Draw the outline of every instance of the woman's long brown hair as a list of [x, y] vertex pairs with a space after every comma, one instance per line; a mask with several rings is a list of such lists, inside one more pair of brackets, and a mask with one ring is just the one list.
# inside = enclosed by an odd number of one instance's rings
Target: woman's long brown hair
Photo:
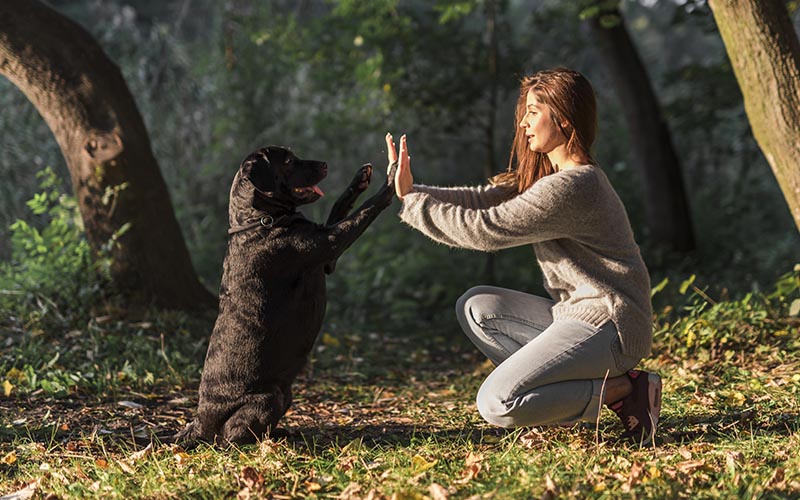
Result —
[[[590, 83], [579, 72], [563, 68], [557, 68], [550, 70], [544, 70], [522, 78], [515, 116], [515, 127], [516, 131], [509, 159], [508, 170], [489, 179], [492, 184], [507, 187], [520, 193], [526, 190], [542, 177], [555, 172], [546, 154], [531, 151], [523, 128], [519, 126], [526, 112], [527, 95], [532, 90], [539, 101], [550, 107], [554, 121], [567, 138], [567, 151], [570, 156], [588, 159], [591, 164], [595, 163], [590, 154], [590, 149], [595, 139], [597, 124], [595, 95]], [[566, 127], [561, 127], [561, 123], [567, 123]]]

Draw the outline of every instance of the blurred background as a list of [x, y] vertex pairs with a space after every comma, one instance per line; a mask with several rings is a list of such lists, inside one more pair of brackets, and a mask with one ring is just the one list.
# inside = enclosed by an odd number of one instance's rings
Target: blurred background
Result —
[[[475, 186], [506, 167], [515, 126], [514, 111], [520, 76], [560, 65], [581, 71], [592, 82], [598, 97], [599, 135], [593, 152], [625, 203], [653, 283], [678, 283], [695, 274], [695, 284], [713, 298], [737, 297], [768, 288], [800, 260], [800, 237], [774, 176], [752, 136], [740, 93], [708, 5], [700, 0], [626, 0], [611, 3], [618, 15], [597, 18], [595, 2], [499, 0], [444, 1], [390, 0], [359, 1], [59, 0], [49, 4], [90, 31], [122, 72], [143, 117], [196, 270], [206, 287], [217, 293], [227, 241], [227, 206], [230, 183], [241, 159], [256, 148], [270, 144], [289, 146], [301, 157], [328, 161], [331, 175], [320, 184], [327, 196], [303, 212], [322, 223], [330, 206], [362, 163], [371, 162], [377, 167], [370, 193], [385, 179], [384, 133], [408, 134], [416, 183]], [[397, 200], [344, 256], [329, 281], [328, 330], [433, 327], [457, 330], [452, 310], [456, 298], [472, 285], [492, 284], [545, 295], [532, 249], [526, 246], [490, 255], [438, 246], [399, 222]], [[37, 173], [51, 166], [54, 188], [70, 195], [69, 173], [54, 137], [29, 100], [6, 79], [0, 83], [0, 261], [15, 255], [12, 224], [20, 220], [33, 227], [49, 224], [25, 203], [43, 188]], [[651, 158], [641, 152], [645, 130], [633, 125], [625, 84], [646, 76], [676, 157], [667, 160], [681, 175], [687, 217], [671, 221], [679, 233], [692, 236], [677, 242], [659, 233], [652, 216], [653, 193], [647, 189], [647, 167], [666, 158], [655, 150]], [[620, 45], [606, 46], [597, 22], [628, 36], [642, 69], [621, 60]], [[673, 300], [667, 291], [654, 296], [658, 308]], [[800, 27], [797, 9], [792, 17], [796, 32]]]

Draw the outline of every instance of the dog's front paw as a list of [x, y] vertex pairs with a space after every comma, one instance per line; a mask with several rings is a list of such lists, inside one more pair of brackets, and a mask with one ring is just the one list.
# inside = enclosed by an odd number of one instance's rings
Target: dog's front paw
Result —
[[386, 182], [388, 186], [393, 187], [394, 185], [396, 174], [398, 167], [398, 162], [394, 161], [388, 166], [387, 171], [387, 178]]
[[365, 164], [360, 168], [351, 182], [349, 187], [357, 193], [361, 193], [367, 189], [370, 183], [373, 169], [371, 164]]

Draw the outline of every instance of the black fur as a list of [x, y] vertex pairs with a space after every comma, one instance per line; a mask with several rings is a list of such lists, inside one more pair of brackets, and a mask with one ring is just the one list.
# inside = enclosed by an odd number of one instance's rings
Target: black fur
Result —
[[[275, 432], [279, 420], [292, 403], [291, 384], [304, 365], [320, 329], [326, 309], [325, 273], [333, 272], [336, 260], [364, 231], [380, 212], [391, 204], [393, 193], [393, 170], [379, 191], [348, 216], [357, 197], [368, 187], [372, 172], [371, 164], [361, 167], [347, 189], [336, 202], [325, 225], [310, 222], [295, 210], [297, 206], [315, 201], [320, 197], [313, 189], [304, 189], [315, 185], [325, 177], [328, 167], [322, 162], [301, 160], [286, 148], [268, 147], [254, 152], [243, 161], [234, 179], [230, 193], [229, 220], [233, 233], [229, 240], [220, 290], [219, 311], [207, 352], [199, 390], [199, 404], [195, 420], [174, 439], [188, 446], [198, 440], [217, 443], [249, 443]], [[248, 229], [240, 229], [263, 219], [269, 227], [259, 225]]]

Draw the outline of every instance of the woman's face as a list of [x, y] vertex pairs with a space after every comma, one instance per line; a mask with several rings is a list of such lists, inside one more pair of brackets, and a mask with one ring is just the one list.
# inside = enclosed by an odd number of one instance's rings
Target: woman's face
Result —
[[525, 132], [528, 142], [529, 147], [532, 151], [546, 154], [549, 153], [558, 147], [566, 144], [567, 139], [553, 119], [550, 108], [537, 99], [536, 95], [530, 90], [527, 95], [525, 113], [519, 125]]

